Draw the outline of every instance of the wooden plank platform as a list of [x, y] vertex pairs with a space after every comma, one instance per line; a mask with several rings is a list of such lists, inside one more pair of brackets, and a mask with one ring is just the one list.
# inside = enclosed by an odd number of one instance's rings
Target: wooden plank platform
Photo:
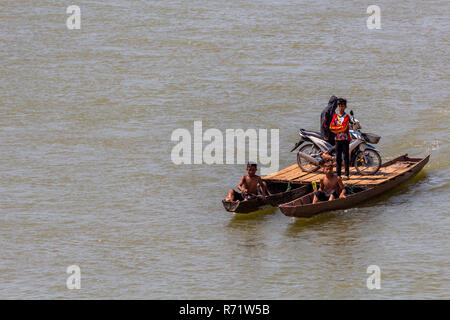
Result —
[[[375, 175], [359, 175], [353, 167], [350, 168], [350, 180], [343, 180], [344, 184], [366, 186], [377, 185], [394, 178], [410, 170], [417, 162], [411, 161], [396, 161], [394, 162], [390, 161], [385, 163]], [[308, 184], [314, 181], [318, 183], [324, 174], [320, 168], [318, 171], [311, 173], [305, 172], [300, 169], [296, 163], [275, 173], [267, 175], [261, 178], [267, 181], [280, 182], [288, 183], [286, 182], [291, 181], [294, 183]]]

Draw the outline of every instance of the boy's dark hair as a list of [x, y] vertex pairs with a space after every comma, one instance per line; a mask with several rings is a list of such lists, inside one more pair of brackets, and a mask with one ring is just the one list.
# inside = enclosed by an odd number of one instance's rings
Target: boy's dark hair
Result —
[[324, 168], [330, 167], [332, 168], [334, 167], [334, 163], [332, 161], [328, 161], [326, 162], [321, 166]]
[[247, 164], [247, 168], [252, 167], [253, 167], [257, 168], [257, 164], [256, 163], [252, 163], [248, 162]]
[[337, 104], [339, 105], [343, 105], [346, 106], [347, 104], [347, 100], [343, 98], [338, 98]]

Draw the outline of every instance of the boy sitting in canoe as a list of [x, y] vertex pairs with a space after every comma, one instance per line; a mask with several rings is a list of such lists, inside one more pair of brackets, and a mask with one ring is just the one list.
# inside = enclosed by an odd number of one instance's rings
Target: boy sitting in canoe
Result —
[[320, 181], [320, 188], [315, 193], [313, 201], [313, 205], [319, 201], [329, 201], [333, 200], [337, 198], [346, 198], [345, 194], [346, 190], [341, 178], [333, 173], [333, 162], [328, 162], [324, 165], [323, 170], [325, 175]]
[[265, 201], [266, 197], [267, 191], [265, 184], [262, 180], [261, 177], [256, 175], [257, 168], [257, 164], [253, 163], [252, 164], [248, 163], [247, 166], [247, 170], [248, 174], [243, 176], [242, 177], [237, 187], [241, 192], [238, 192], [230, 188], [228, 195], [225, 199], [225, 201], [245, 201], [259, 197], [261, 197], [261, 195], [258, 195], [258, 190], [262, 195], [262, 197]]

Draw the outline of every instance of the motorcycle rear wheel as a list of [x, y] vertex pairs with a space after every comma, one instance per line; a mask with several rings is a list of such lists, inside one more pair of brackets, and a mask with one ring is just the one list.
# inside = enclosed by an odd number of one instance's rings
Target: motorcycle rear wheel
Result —
[[[318, 170], [319, 166], [313, 164], [302, 158], [297, 153], [297, 163], [300, 169], [305, 172], [314, 172]], [[297, 152], [302, 152], [309, 155], [316, 154], [320, 152], [319, 148], [312, 144], [308, 143], [300, 147], [299, 151]]]
[[367, 149], [363, 151], [360, 151], [356, 154], [354, 166], [358, 173], [362, 175], [372, 175], [376, 174], [379, 170], [382, 162], [380, 154], [376, 151], [372, 149]]

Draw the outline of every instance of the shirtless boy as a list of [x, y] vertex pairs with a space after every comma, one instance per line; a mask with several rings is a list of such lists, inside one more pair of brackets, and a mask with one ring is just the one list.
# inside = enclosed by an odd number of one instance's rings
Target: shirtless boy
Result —
[[333, 173], [333, 164], [329, 162], [324, 165], [324, 172], [325, 176], [320, 180], [320, 186], [319, 190], [315, 192], [313, 201], [313, 205], [319, 201], [325, 201], [329, 200], [329, 201], [333, 200], [337, 198], [346, 198], [345, 194], [346, 190], [341, 178]]
[[261, 194], [263, 199], [266, 199], [267, 190], [265, 184], [262, 180], [261, 177], [256, 175], [257, 165], [248, 163], [247, 166], [247, 170], [248, 174], [243, 176], [242, 177], [237, 187], [241, 192], [238, 192], [230, 188], [228, 195], [225, 199], [225, 201], [246, 201], [258, 197], [262, 197], [258, 193], [258, 189]]

